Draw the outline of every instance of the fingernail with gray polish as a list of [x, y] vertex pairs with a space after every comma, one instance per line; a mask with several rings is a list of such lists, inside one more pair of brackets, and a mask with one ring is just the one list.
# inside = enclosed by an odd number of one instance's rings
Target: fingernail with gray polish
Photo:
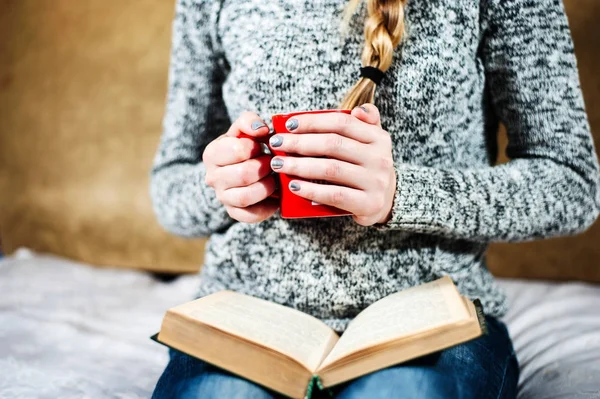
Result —
[[278, 158], [273, 158], [271, 161], [271, 167], [274, 169], [278, 169], [282, 168], [284, 163], [282, 159]]
[[272, 155], [272, 154], [269, 147], [266, 143], [260, 143], [261, 150], [263, 154], [268, 155]]
[[300, 189], [300, 185], [298, 183], [294, 182], [291, 182], [289, 186], [290, 190], [295, 191], [299, 191]]
[[271, 146], [274, 147], [279, 147], [281, 146], [283, 142], [283, 138], [281, 136], [277, 135], [273, 136], [272, 136], [269, 141]]
[[257, 130], [264, 127], [267, 127], [265, 123], [259, 120], [255, 120], [257, 121], [253, 121], [251, 125], [252, 130]]
[[289, 130], [287, 131], [292, 131], [298, 128], [299, 124], [298, 120], [291, 118], [293, 119], [289, 119], [286, 123], [286, 128]]

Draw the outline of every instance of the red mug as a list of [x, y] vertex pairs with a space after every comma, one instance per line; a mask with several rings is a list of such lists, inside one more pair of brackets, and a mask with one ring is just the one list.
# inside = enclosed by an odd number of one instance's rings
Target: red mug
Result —
[[[289, 183], [297, 177], [282, 173], [278, 173], [280, 180], [280, 186], [281, 216], [284, 218], [303, 218], [326, 217], [351, 215], [350, 212], [326, 205], [323, 205], [301, 197], [293, 193], [289, 188]], [[307, 111], [273, 115], [272, 117], [273, 129], [275, 133], [292, 133], [286, 127], [286, 122], [292, 117], [304, 114], [314, 114], [340, 112], [350, 114], [351, 110], [316, 110], [314, 111]], [[272, 154], [276, 156], [284, 156], [287, 154], [274, 148], [269, 145]], [[319, 181], [318, 184], [324, 184]]]

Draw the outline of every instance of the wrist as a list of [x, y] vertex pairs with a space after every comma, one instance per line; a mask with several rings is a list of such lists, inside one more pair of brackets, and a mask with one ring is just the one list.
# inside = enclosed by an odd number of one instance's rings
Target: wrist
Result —
[[388, 190], [386, 205], [385, 209], [387, 209], [383, 217], [376, 223], [381, 224], [385, 224], [392, 218], [394, 199], [396, 194], [397, 184], [396, 174], [395, 170], [390, 179], [390, 190]]

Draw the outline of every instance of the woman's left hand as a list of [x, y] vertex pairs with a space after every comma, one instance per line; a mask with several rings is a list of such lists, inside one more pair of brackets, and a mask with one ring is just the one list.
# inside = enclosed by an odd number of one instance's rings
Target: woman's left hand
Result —
[[[313, 201], [345, 210], [353, 214], [353, 218], [359, 225], [368, 226], [378, 223], [384, 223], [389, 220], [396, 189], [396, 176], [392, 154], [392, 142], [389, 133], [381, 128], [379, 110], [372, 104], [365, 104], [352, 110], [352, 114], [336, 113], [312, 114], [299, 115], [287, 121], [286, 127], [294, 133], [286, 134], [278, 134], [270, 138], [270, 145], [289, 155], [273, 157], [271, 167], [275, 172], [288, 174], [300, 178], [290, 182], [290, 189], [294, 194]], [[325, 180], [332, 184], [318, 184], [306, 180]]]

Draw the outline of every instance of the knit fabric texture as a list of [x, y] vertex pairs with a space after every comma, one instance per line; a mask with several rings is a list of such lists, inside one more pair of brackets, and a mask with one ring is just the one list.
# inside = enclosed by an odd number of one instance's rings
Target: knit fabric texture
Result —
[[[158, 220], [167, 230], [185, 237], [210, 236], [201, 273], [200, 297], [225, 288], [269, 300], [312, 314], [340, 333], [358, 313], [373, 302], [394, 292], [448, 275], [465, 297], [480, 299], [487, 314], [500, 317], [506, 311], [506, 299], [486, 267], [485, 252], [489, 241], [521, 241], [582, 232], [596, 220], [600, 203], [598, 165], [584, 107], [569, 27], [561, 0], [410, 0], [405, 11], [407, 27], [406, 37], [395, 54], [393, 64], [378, 87], [374, 103], [381, 112], [382, 126], [392, 136], [397, 185], [391, 220], [384, 225], [362, 227], [349, 217], [289, 220], [276, 215], [258, 224], [242, 224], [230, 218], [211, 187], [206, 186], [202, 153], [207, 144], [226, 131], [243, 111], [254, 111], [270, 124], [272, 114], [302, 110], [337, 108], [346, 92], [358, 80], [366, 9], [363, 1], [344, 33], [339, 29], [345, 1], [327, 0], [244, 1], [240, 0], [178, 0], [174, 22], [170, 76], [164, 129], [151, 174], [151, 193]], [[500, 121], [507, 126], [509, 163], [493, 167], [497, 154], [496, 135]]]

